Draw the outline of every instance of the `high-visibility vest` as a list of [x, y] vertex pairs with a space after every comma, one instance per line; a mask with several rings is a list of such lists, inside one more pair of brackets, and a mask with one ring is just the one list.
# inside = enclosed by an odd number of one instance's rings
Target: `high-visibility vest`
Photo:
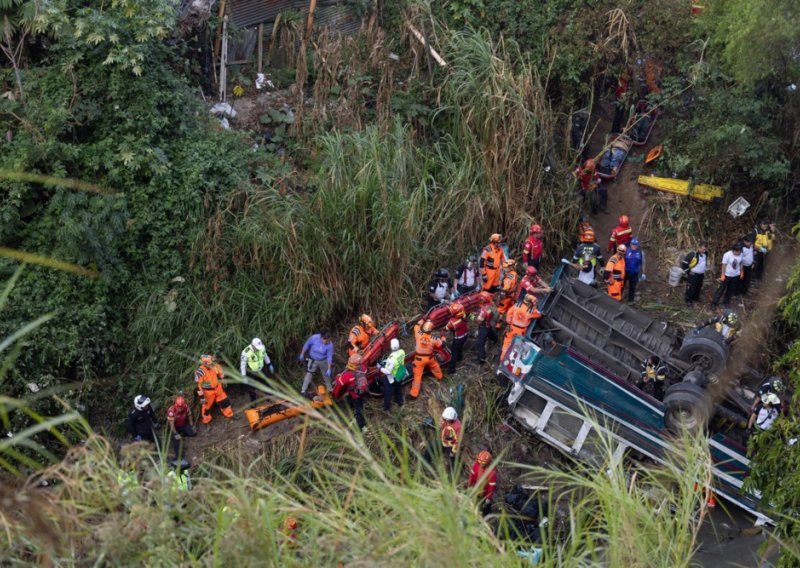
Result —
[[757, 250], [764, 252], [763, 248], [767, 251], [770, 251], [772, 247], [772, 236], [771, 231], [767, 230], [765, 231], [761, 231], [757, 228], [755, 231], [755, 236], [754, 245]]
[[252, 347], [252, 345], [250, 345], [244, 349], [247, 359], [247, 366], [252, 371], [260, 371], [264, 365], [266, 350], [257, 350]]

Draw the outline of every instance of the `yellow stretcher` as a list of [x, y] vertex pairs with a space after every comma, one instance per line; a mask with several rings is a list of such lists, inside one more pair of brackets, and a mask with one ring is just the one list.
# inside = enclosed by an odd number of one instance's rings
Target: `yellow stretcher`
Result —
[[712, 201], [718, 198], [722, 198], [725, 190], [721, 187], [708, 184], [692, 184], [691, 181], [643, 175], [638, 177], [638, 184], [647, 187], [666, 192], [687, 196], [704, 201]]

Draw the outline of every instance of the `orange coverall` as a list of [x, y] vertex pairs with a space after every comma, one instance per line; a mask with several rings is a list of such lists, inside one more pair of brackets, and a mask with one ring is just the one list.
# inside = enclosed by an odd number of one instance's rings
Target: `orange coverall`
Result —
[[[497, 308], [497, 310], [501, 317], [504, 318], [506, 314], [514, 304], [518, 282], [518, 275], [514, 270], [505, 274], [502, 282], [500, 298]], [[502, 319], [498, 319], [496, 327], [499, 329], [502, 325]]]
[[420, 393], [423, 374], [426, 368], [430, 369], [431, 373], [437, 380], [441, 380], [443, 376], [440, 366], [434, 355], [434, 348], [442, 347], [443, 341], [439, 338], [434, 338], [431, 333], [426, 333], [422, 331], [420, 323], [414, 327], [414, 335], [416, 343], [415, 355], [413, 365], [413, 379], [411, 388], [409, 394], [412, 398], [417, 398]]
[[363, 351], [369, 344], [372, 337], [378, 333], [378, 331], [375, 326], [365, 326], [360, 323], [354, 326], [351, 330], [348, 339], [348, 357]]
[[506, 316], [506, 320], [509, 325], [506, 332], [501, 352], [501, 360], [506, 351], [515, 337], [523, 335], [531, 322], [535, 319], [541, 318], [542, 314], [540, 313], [535, 305], [515, 304], [508, 312]]
[[493, 292], [499, 287], [500, 283], [501, 266], [504, 258], [504, 252], [502, 248], [495, 243], [489, 243], [483, 250], [480, 259], [479, 266], [482, 278], [482, 290]]
[[233, 416], [233, 409], [221, 382], [224, 377], [224, 373], [219, 365], [216, 364], [211, 367], [201, 366], [195, 371], [195, 382], [197, 383], [198, 393], [203, 397], [203, 402], [201, 410], [202, 421], [205, 425], [212, 421], [211, 408], [215, 403], [219, 404], [220, 410], [225, 417], [230, 418]]
[[618, 253], [614, 253], [608, 261], [605, 267], [604, 276], [608, 286], [608, 295], [618, 301], [622, 301], [622, 295], [625, 278], [625, 258]]

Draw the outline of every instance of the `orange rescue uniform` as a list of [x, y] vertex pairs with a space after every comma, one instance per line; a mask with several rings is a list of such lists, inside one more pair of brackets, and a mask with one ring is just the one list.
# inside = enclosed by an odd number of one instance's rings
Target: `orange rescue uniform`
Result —
[[604, 277], [608, 286], [608, 295], [618, 301], [622, 301], [622, 294], [625, 278], [625, 257], [616, 252], [608, 261], [605, 267]]
[[490, 243], [483, 249], [479, 264], [482, 280], [482, 290], [492, 292], [496, 291], [500, 284], [501, 267], [504, 259], [504, 252], [502, 248], [495, 243]]
[[[503, 317], [505, 317], [505, 315], [514, 304], [518, 283], [518, 274], [514, 271], [510, 271], [504, 275], [501, 287], [500, 299], [497, 308], [498, 313]], [[499, 319], [497, 323], [497, 328], [500, 328], [502, 323], [502, 319]]]
[[515, 337], [523, 335], [532, 321], [541, 318], [542, 314], [540, 313], [535, 305], [527, 305], [523, 303], [517, 303], [507, 312], [506, 319], [508, 325], [501, 352], [501, 359]]
[[219, 406], [220, 410], [225, 417], [230, 418], [233, 416], [233, 409], [221, 382], [224, 378], [224, 374], [221, 368], [218, 364], [214, 364], [211, 368], [202, 365], [195, 371], [195, 379], [198, 389], [198, 394], [202, 396], [203, 402], [201, 410], [202, 422], [205, 424], [212, 422], [211, 409], [216, 402]]
[[423, 373], [426, 369], [430, 369], [431, 373], [437, 380], [441, 380], [443, 376], [440, 366], [434, 355], [434, 349], [442, 346], [443, 342], [440, 338], [434, 338], [431, 333], [423, 333], [421, 324], [417, 324], [414, 328], [414, 335], [416, 343], [415, 355], [413, 365], [413, 379], [411, 388], [409, 393], [412, 398], [417, 398], [420, 393]]
[[379, 333], [375, 326], [366, 326], [360, 323], [352, 328], [348, 337], [348, 357], [361, 352], [368, 346], [373, 336]]

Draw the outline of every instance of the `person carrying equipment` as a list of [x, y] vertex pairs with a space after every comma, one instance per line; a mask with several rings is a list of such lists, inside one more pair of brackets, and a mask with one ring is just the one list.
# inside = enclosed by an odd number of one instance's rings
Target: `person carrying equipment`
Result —
[[182, 454], [182, 439], [185, 437], [193, 437], [197, 436], [197, 432], [193, 428], [191, 421], [191, 414], [189, 406], [183, 396], [179, 395], [176, 398], [172, 406], [169, 407], [166, 414], [167, 421], [170, 427], [170, 433], [172, 441], [171, 445], [176, 459], [179, 460]]
[[452, 291], [452, 286], [450, 280], [449, 271], [445, 268], [439, 268], [429, 286], [426, 311], [433, 307], [441, 304], [445, 302], [450, 298]]
[[151, 405], [151, 401], [146, 395], [139, 395], [134, 398], [134, 409], [129, 415], [127, 422], [127, 428], [129, 432], [133, 437], [135, 441], [149, 441], [155, 443], [156, 439], [155, 435], [155, 431], [159, 426]]
[[722, 299], [722, 304], [724, 308], [729, 308], [731, 299], [734, 293], [738, 288], [740, 280], [743, 276], [742, 259], [742, 244], [737, 242], [733, 245], [732, 249], [726, 252], [723, 256], [721, 273], [718, 288], [711, 302], [711, 307], [716, 307]]
[[653, 355], [649, 357], [642, 362], [642, 370], [641, 375], [636, 384], [637, 387], [647, 394], [661, 400], [663, 399], [666, 378], [668, 369], [662, 362], [658, 356]]
[[349, 396], [348, 400], [353, 410], [357, 424], [362, 433], [367, 433], [367, 427], [363, 412], [364, 407], [363, 396], [367, 393], [368, 387], [368, 382], [366, 376], [366, 371], [362, 365], [363, 359], [360, 354], [354, 354], [349, 357], [345, 371], [337, 378], [347, 390]]
[[582, 242], [576, 247], [572, 260], [572, 265], [579, 271], [578, 276], [578, 280], [590, 286], [596, 286], [595, 277], [597, 265], [602, 263], [602, 256], [600, 247], [596, 244], [594, 231], [590, 226], [582, 232], [581, 239]]
[[527, 294], [524, 298], [522, 303], [518, 303], [513, 306], [506, 315], [506, 319], [508, 326], [505, 336], [501, 352], [501, 360], [510, 345], [515, 337], [523, 335], [533, 320], [541, 318], [542, 314], [537, 310], [537, 300], [535, 296], [531, 294]]
[[516, 263], [515, 259], [509, 259], [504, 262], [504, 275], [501, 283], [500, 296], [497, 308], [497, 311], [500, 316], [496, 324], [497, 330], [502, 326], [502, 319], [515, 302], [518, 283], [518, 275], [515, 269]]
[[697, 330], [707, 326], [713, 325], [716, 332], [720, 333], [727, 343], [731, 344], [741, 331], [741, 324], [735, 311], [729, 310], [725, 310], [723, 313], [711, 318], [702, 324], [698, 325]]
[[225, 392], [224, 387], [221, 381], [225, 378], [221, 366], [215, 362], [211, 355], [203, 354], [200, 359], [200, 365], [195, 372], [194, 379], [198, 389], [197, 392], [202, 401], [201, 413], [203, 425], [212, 422], [211, 410], [215, 403], [219, 405], [219, 409], [226, 418], [232, 418], [233, 412], [230, 401]]
[[753, 232], [754, 253], [753, 278], [757, 281], [761, 280], [766, 262], [767, 255], [772, 250], [775, 230], [775, 225], [767, 222], [766, 220], [761, 220]]
[[639, 241], [636, 237], [630, 241], [630, 245], [625, 254], [625, 282], [628, 286], [628, 302], [633, 303], [635, 299], [636, 288], [640, 279], [645, 280], [645, 256], [643, 251], [639, 249]]
[[267, 353], [263, 342], [258, 338], [253, 338], [250, 344], [241, 352], [240, 361], [240, 372], [248, 388], [249, 397], [251, 402], [255, 401], [258, 396], [258, 390], [254, 385], [259, 382], [266, 386], [268, 380], [274, 376], [274, 367]]
[[605, 268], [604, 274], [604, 278], [607, 284], [608, 295], [614, 299], [621, 302], [625, 276], [625, 256], [627, 249], [625, 245], [618, 245], [616, 253], [611, 256]]
[[701, 241], [696, 251], [691, 251], [686, 255], [681, 263], [681, 266], [687, 279], [687, 286], [685, 296], [685, 302], [687, 306], [691, 307], [693, 303], [699, 300], [705, 273], [707, 268], [707, 264], [708, 258], [706, 241]]
[[503, 237], [499, 234], [495, 233], [490, 236], [489, 243], [483, 250], [480, 259], [479, 265], [482, 281], [482, 290], [493, 293], [497, 291], [500, 284], [501, 268], [504, 258], [504, 252], [500, 244]]
[[458, 267], [455, 274], [455, 279], [456, 291], [458, 295], [464, 295], [470, 293], [479, 289], [480, 277], [480, 273], [478, 269], [478, 258], [474, 255], [470, 255], [463, 264]]
[[538, 274], [538, 270], [534, 266], [530, 266], [526, 269], [526, 273], [520, 282], [517, 289], [517, 303], [521, 302], [524, 299], [525, 295], [531, 294], [552, 292], [552, 288], [543, 282]]
[[457, 455], [461, 440], [462, 426], [456, 411], [453, 407], [448, 407], [444, 409], [441, 417], [440, 432], [440, 438], [442, 450], [442, 454], [448, 471], [452, 471], [452, 467]]
[[477, 363], [482, 364], [486, 362], [486, 353], [485, 348], [487, 338], [497, 343], [498, 337], [496, 330], [496, 323], [500, 317], [497, 309], [493, 303], [493, 295], [487, 292], [481, 292], [481, 297], [482, 303], [476, 319], [478, 324], [476, 345], [477, 357]]
[[757, 407], [751, 414], [748, 421], [747, 429], [748, 433], [752, 433], [755, 425], [762, 431], [769, 430], [776, 419], [777, 419], [780, 413], [779, 409], [781, 404], [780, 398], [774, 393], [769, 393], [765, 394], [761, 399], [761, 403]]
[[785, 386], [782, 379], [776, 376], [777, 377], [771, 377], [760, 385], [756, 395], [751, 406], [751, 412], [756, 411], [760, 404], [762, 404], [765, 396], [769, 393], [775, 394], [780, 399], [780, 411], [785, 413], [787, 409], [785, 408], [783, 395], [785, 390]]
[[443, 338], [435, 338], [432, 336], [433, 326], [433, 322], [420, 320], [414, 327], [414, 336], [416, 344], [415, 354], [413, 366], [413, 376], [412, 385], [409, 394], [412, 399], [416, 399], [420, 393], [423, 374], [426, 369], [430, 369], [432, 375], [438, 380], [442, 380], [443, 376], [440, 366], [434, 355], [434, 348], [440, 348], [444, 343]]
[[456, 364], [463, 359], [463, 348], [468, 336], [468, 329], [466, 312], [462, 305], [458, 303], [454, 303], [449, 306], [451, 317], [446, 325], [446, 329], [453, 332], [452, 351], [450, 361], [448, 365], [448, 373], [451, 374], [455, 372]]
[[323, 375], [326, 388], [328, 392], [331, 392], [331, 380], [334, 349], [331, 339], [330, 331], [325, 330], [321, 330], [318, 334], [314, 334], [307, 339], [298, 358], [299, 361], [306, 363], [306, 372], [301, 389], [301, 395], [308, 396], [308, 389], [312, 382], [314, 375], [317, 371]]
[[367, 314], [361, 314], [359, 321], [350, 331], [348, 338], [348, 357], [361, 352], [368, 346], [372, 338], [380, 332], [376, 327], [372, 318]]
[[497, 483], [497, 474], [495, 468], [489, 467], [492, 461], [492, 456], [488, 451], [484, 450], [479, 453], [476, 460], [471, 469], [468, 480], [468, 487], [478, 487], [480, 491], [478, 495], [481, 499], [480, 503], [483, 516], [487, 516], [491, 511], [493, 498]]
[[609, 252], [613, 251], [620, 245], [628, 246], [632, 238], [632, 229], [629, 223], [629, 219], [627, 215], [621, 215], [619, 218], [619, 225], [612, 231], [607, 250]]
[[530, 234], [523, 246], [522, 259], [523, 266], [533, 266], [539, 269], [543, 250], [542, 229], [540, 225], [536, 224], [532, 224], [530, 228]]
[[383, 364], [380, 368], [382, 374], [383, 406], [383, 411], [389, 411], [393, 398], [398, 407], [402, 407], [404, 403], [402, 382], [408, 377], [408, 371], [405, 365], [406, 352], [400, 348], [400, 343], [397, 338], [393, 338], [390, 342], [391, 353], [386, 358]]

